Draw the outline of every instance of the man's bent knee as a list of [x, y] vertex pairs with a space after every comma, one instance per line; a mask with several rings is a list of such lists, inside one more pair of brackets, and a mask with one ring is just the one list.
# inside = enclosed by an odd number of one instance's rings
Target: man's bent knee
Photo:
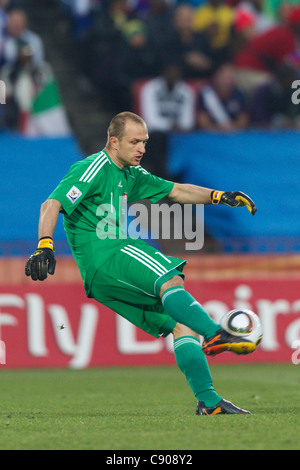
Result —
[[173, 335], [174, 339], [177, 339], [184, 336], [192, 336], [198, 339], [199, 339], [199, 334], [194, 331], [188, 327], [182, 324], [178, 323], [177, 323], [173, 331]]
[[183, 287], [184, 283], [184, 281], [181, 276], [177, 275], [174, 276], [174, 277], [164, 283], [161, 287], [160, 293], [160, 297], [162, 297], [162, 296], [166, 290], [170, 288], [179, 286]]

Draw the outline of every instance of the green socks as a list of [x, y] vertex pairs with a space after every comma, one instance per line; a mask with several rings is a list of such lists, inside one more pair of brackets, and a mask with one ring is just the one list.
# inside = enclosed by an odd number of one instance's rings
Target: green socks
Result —
[[212, 380], [207, 361], [199, 340], [192, 336], [184, 336], [174, 340], [174, 348], [175, 358], [178, 366], [185, 376], [192, 390], [198, 401], [204, 402], [207, 407], [215, 406], [223, 399], [215, 391], [213, 385]]
[[173, 287], [165, 291], [161, 298], [162, 303], [167, 314], [177, 322], [187, 326], [200, 335], [209, 338], [215, 335], [216, 333], [221, 327], [213, 321], [199, 303], [182, 287]]
[[[204, 354], [199, 340], [193, 336], [183, 336], [174, 340], [174, 352], [177, 365], [184, 374], [192, 390], [198, 401], [204, 402], [206, 407], [212, 407], [219, 403], [222, 399], [215, 391], [213, 385], [211, 376], [205, 354]], [[162, 303], [167, 314], [177, 322], [187, 326], [200, 335], [209, 338], [215, 335], [221, 327], [213, 321], [199, 303], [182, 287], [173, 287], [165, 291], [161, 298]]]

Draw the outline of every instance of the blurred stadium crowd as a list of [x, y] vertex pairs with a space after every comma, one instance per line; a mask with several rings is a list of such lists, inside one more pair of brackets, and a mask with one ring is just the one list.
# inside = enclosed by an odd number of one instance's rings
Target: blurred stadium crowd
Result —
[[[150, 131], [191, 131], [196, 129], [230, 131], [251, 128], [276, 129], [300, 129], [300, 107], [293, 105], [291, 98], [291, 85], [300, 75], [300, 9], [298, 0], [81, 0], [47, 0], [60, 4], [62, 17], [69, 23], [82, 74], [99, 91], [105, 109], [117, 112], [127, 109], [140, 113], [146, 120]], [[39, 36], [29, 29], [27, 17], [18, 0], [0, 0], [0, 76], [7, 86], [7, 105], [1, 115], [1, 126], [16, 129], [24, 128], [24, 111], [28, 110], [37, 91], [44, 83], [51, 71], [45, 61], [43, 42]]]
[[[20, 236], [12, 231], [19, 226], [12, 213], [19, 214], [19, 206], [24, 210], [24, 197], [20, 193], [20, 202], [15, 201], [15, 187], [23, 185], [25, 170], [31, 177], [34, 171], [30, 164], [42, 153], [48, 152], [46, 157], [61, 170], [62, 162], [56, 155], [65, 155], [66, 172], [70, 163], [88, 153], [74, 148], [85, 139], [95, 151], [105, 142], [108, 116], [126, 110], [137, 112], [146, 120], [150, 132], [145, 169], [167, 179], [205, 185], [209, 187], [222, 187], [225, 170], [228, 187], [232, 167], [238, 160], [234, 176], [248, 194], [260, 201], [261, 219], [257, 216], [250, 231], [248, 219], [243, 223], [231, 220], [215, 210], [206, 215], [208, 231], [213, 240], [224, 234], [225, 243], [230, 240], [228, 251], [239, 251], [232, 243], [238, 238], [247, 242], [246, 250], [259, 251], [256, 241], [262, 234], [270, 240], [261, 249], [299, 251], [299, 226], [294, 220], [298, 201], [289, 201], [280, 194], [297, 192], [299, 170], [298, 133], [300, 129], [300, 105], [293, 103], [292, 83], [300, 78], [300, 0], [184, 0], [39, 0], [37, 8], [34, 0], [0, 0], [0, 78], [6, 84], [6, 104], [0, 107], [1, 146], [11, 158], [6, 158], [12, 177], [6, 181], [7, 202], [2, 205], [10, 231], [3, 229], [2, 240], [13, 240]], [[84, 83], [89, 91], [73, 104], [74, 96], [85, 88], [77, 86], [74, 93], [65, 95], [68, 116], [64, 112], [56, 81], [66, 88], [74, 77], [74, 70], [79, 72], [75, 79]], [[27, 213], [33, 217], [37, 193], [49, 194], [52, 187], [46, 188], [43, 179], [42, 188], [36, 186], [27, 193]], [[72, 112], [77, 114], [81, 127], [71, 129], [67, 122]], [[67, 137], [66, 139], [36, 140], [13, 135], [16, 131], [31, 137]], [[15, 154], [20, 156], [18, 181], [15, 174]], [[66, 49], [51, 54], [50, 49], [66, 43]], [[32, 223], [28, 220], [27, 241], [32, 239]], [[18, 210], [11, 211], [11, 192]], [[80, 106], [86, 98], [88, 105], [83, 112]], [[269, 207], [276, 207], [277, 221]], [[58, 239], [64, 240], [62, 224]], [[53, 35], [58, 34], [58, 41], [49, 41]], [[283, 170], [282, 161], [290, 161]], [[199, 147], [203, 158], [197, 159]], [[279, 178], [282, 192], [277, 191]], [[81, 116], [90, 113], [86, 121]], [[76, 67], [71, 64], [75, 56]], [[46, 61], [52, 56], [52, 64]], [[234, 137], [227, 140], [228, 133]]]
[[[43, 40], [38, 34], [30, 30], [28, 17], [19, 0], [0, 0], [0, 78], [5, 84], [5, 99], [0, 101], [3, 106], [0, 105], [0, 130], [18, 131], [22, 134], [34, 136], [55, 136], [66, 135], [71, 132], [64, 109], [60, 105], [60, 97], [51, 65], [46, 61]], [[43, 116], [38, 121], [34, 119], [35, 112], [45, 112]], [[53, 111], [47, 114], [47, 110]]]

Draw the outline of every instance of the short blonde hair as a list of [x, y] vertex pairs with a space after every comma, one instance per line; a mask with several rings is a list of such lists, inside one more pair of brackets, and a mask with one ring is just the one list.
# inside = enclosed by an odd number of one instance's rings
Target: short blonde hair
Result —
[[146, 126], [146, 124], [144, 120], [139, 116], [138, 115], [131, 112], [122, 112], [114, 117], [111, 121], [107, 131], [108, 141], [108, 145], [111, 137], [115, 137], [119, 139], [121, 141], [125, 133], [125, 129], [127, 121], [129, 120], [144, 126]]

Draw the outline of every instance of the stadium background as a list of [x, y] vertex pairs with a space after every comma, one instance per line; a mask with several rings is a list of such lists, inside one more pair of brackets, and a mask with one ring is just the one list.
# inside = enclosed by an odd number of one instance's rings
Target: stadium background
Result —
[[[86, 298], [76, 265], [70, 255], [60, 219], [55, 235], [57, 263], [56, 275], [42, 284], [35, 284], [24, 276], [25, 260], [35, 248], [40, 205], [75, 161], [101, 149], [105, 144], [107, 124], [112, 116], [125, 108], [142, 112], [144, 86], [160, 74], [161, 68], [150, 76], [146, 61], [140, 60], [137, 67], [121, 70], [111, 60], [120, 50], [129, 65], [133, 59], [126, 41], [144, 32], [147, 26], [167, 31], [172, 29], [172, 12], [183, 2], [139, 1], [124, 2], [78, 1], [1, 2], [2, 29], [1, 36], [1, 79], [7, 80], [7, 102], [1, 107], [2, 125], [0, 136], [1, 156], [0, 297], [1, 339], [6, 345], [6, 368], [60, 367], [81, 369], [90, 367], [174, 364], [170, 340], [154, 340], [136, 329], [107, 309]], [[289, 51], [267, 70], [251, 70], [251, 77], [255, 76], [255, 86], [249, 84], [243, 91], [247, 104], [242, 110], [248, 119], [241, 124], [232, 117], [231, 129], [215, 121], [212, 129], [204, 129], [196, 118], [187, 128], [173, 121], [175, 108], [168, 116], [168, 108], [161, 110], [164, 120], [161, 128], [150, 128], [153, 142], [143, 163], [145, 168], [173, 180], [226, 190], [243, 190], [255, 200], [259, 211], [253, 219], [246, 211], [217, 207], [205, 207], [205, 244], [201, 252], [184, 252], [184, 240], [157, 241], [164, 252], [188, 258], [186, 286], [216, 319], [227, 310], [237, 307], [245, 307], [258, 312], [266, 333], [260, 349], [243, 362], [291, 362], [293, 353], [300, 342], [300, 299], [299, 295], [300, 259], [299, 186], [300, 181], [299, 106], [292, 103], [292, 81], [283, 89], [275, 87], [282, 109], [269, 110], [268, 120], [257, 121], [250, 112], [257, 88], [275, 78], [278, 65], [289, 66], [297, 76], [299, 69], [299, 51]], [[248, 2], [244, 10], [235, 2], [228, 2], [231, 33], [215, 54], [213, 67], [183, 77], [195, 100], [195, 116], [205, 112], [200, 106], [202, 92], [222, 62], [234, 61], [231, 48], [242, 37], [242, 49], [255, 37], [280, 26], [285, 29], [288, 13], [279, 15], [277, 2], [266, 2], [268, 7], [263, 13], [252, 10], [249, 5], [262, 2]], [[5, 30], [6, 14], [10, 15], [9, 5], [22, 7], [28, 16], [28, 28], [38, 35], [43, 45], [44, 57], [34, 57], [34, 50], [22, 52], [27, 58], [22, 61], [12, 54], [5, 56], [7, 36]], [[119, 13], [109, 19], [116, 29], [102, 27], [114, 3]], [[224, 355], [214, 363], [240, 362], [239, 358]], [[31, 44], [32, 38], [26, 36], [17, 44], [20, 48]], [[300, 22], [299, 11], [294, 14], [293, 24]], [[191, 2], [195, 9], [207, 2]], [[244, 83], [241, 78], [235, 85], [243, 88]], [[254, 29], [260, 20], [262, 30]]]

